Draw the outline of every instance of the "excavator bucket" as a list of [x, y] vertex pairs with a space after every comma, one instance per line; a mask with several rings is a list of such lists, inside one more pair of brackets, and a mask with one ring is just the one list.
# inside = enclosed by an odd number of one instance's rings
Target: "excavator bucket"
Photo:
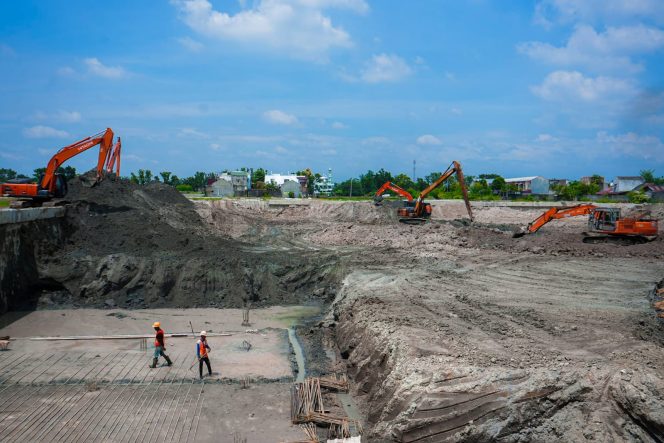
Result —
[[97, 185], [100, 181], [96, 173], [96, 171], [90, 171], [86, 173], [79, 176], [79, 179], [82, 186], [86, 187], [91, 188]]

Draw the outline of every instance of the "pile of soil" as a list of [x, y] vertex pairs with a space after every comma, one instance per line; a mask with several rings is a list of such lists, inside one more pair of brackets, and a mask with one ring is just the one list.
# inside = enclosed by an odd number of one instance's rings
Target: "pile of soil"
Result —
[[[47, 300], [71, 299], [74, 306], [145, 308], [150, 307], [194, 307], [198, 306], [237, 307], [250, 303], [254, 306], [302, 302], [314, 297], [323, 300], [333, 297], [336, 278], [336, 263], [332, 256], [323, 254], [294, 254], [274, 251], [267, 248], [259, 251], [240, 241], [221, 236], [202, 221], [191, 202], [170, 186], [156, 183], [141, 186], [125, 180], [106, 179], [94, 187], [86, 187], [83, 180], [77, 178], [69, 182], [68, 205], [60, 244], [49, 253], [35, 257], [40, 281], [49, 281], [49, 288], [38, 295]], [[55, 291], [59, 297], [51, 297]]]

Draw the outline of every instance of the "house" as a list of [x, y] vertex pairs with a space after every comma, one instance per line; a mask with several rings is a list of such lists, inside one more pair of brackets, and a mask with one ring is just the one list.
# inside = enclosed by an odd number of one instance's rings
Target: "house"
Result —
[[218, 179], [222, 179], [227, 181], [231, 183], [234, 191], [234, 195], [244, 195], [247, 191], [251, 189], [251, 173], [248, 171], [229, 171], [231, 172], [226, 172], [219, 175]]
[[234, 190], [231, 181], [221, 178], [208, 184], [205, 191], [206, 196], [223, 197], [234, 196]]
[[[265, 174], [265, 183], [273, 183], [278, 186], [281, 190], [283, 195], [284, 185], [289, 182], [297, 184], [299, 189], [296, 195], [300, 196], [307, 193], [307, 177], [304, 175], [286, 174], [288, 175], [278, 174]], [[286, 187], [290, 190], [284, 194], [288, 197], [288, 192], [294, 192], [295, 186], [292, 184], [290, 184]]]
[[650, 183], [643, 183], [643, 184], [634, 189], [634, 191], [640, 191], [644, 192], [649, 199], [653, 202], [664, 203], [664, 185], [657, 185]]
[[545, 195], [550, 193], [550, 189], [549, 180], [540, 176], [529, 176], [531, 177], [508, 178], [505, 179], [506, 184], [515, 186], [518, 192], [525, 194]]
[[320, 195], [331, 196], [335, 185], [332, 176], [332, 169], [328, 169], [328, 176], [320, 176], [314, 183], [314, 195]]
[[597, 193], [598, 196], [620, 202], [625, 202], [629, 201], [629, 197], [628, 193], [635, 190], [645, 184], [643, 178], [639, 176], [617, 176], [614, 182], [610, 183], [607, 188], [603, 189]]
[[600, 190], [606, 189], [607, 185], [605, 182], [605, 178], [601, 176], [583, 176], [585, 177], [581, 177], [579, 181], [583, 184], [588, 185], [595, 183], [599, 186]]
[[556, 186], [566, 186], [569, 184], [569, 180], [567, 179], [561, 179], [551, 178], [553, 179], [549, 179], [549, 187], [552, 188]]
[[281, 191], [282, 197], [290, 197], [292, 192], [293, 197], [297, 197], [298, 198], [302, 196], [302, 189], [301, 184], [297, 181], [286, 180], [280, 187]]
[[646, 181], [640, 176], [617, 176], [614, 182], [608, 186], [616, 193], [628, 192], [633, 190]]

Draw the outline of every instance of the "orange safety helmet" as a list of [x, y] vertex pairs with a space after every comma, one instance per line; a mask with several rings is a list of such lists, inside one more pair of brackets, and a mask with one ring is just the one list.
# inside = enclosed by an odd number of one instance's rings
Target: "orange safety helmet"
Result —
[[152, 326], [154, 328], [159, 328], [160, 326], [160, 322], [156, 321], [158, 322], [154, 322]]

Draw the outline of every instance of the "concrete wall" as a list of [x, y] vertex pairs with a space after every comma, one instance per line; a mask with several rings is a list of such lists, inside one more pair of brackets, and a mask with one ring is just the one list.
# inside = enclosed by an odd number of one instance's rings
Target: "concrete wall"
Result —
[[65, 213], [65, 207], [49, 207], [47, 208], [36, 208], [14, 209], [6, 209], [0, 210], [0, 225], [5, 224], [20, 223], [44, 219], [63, 217]]
[[549, 180], [542, 177], [537, 177], [532, 180], [531, 185], [531, 190], [532, 194], [548, 194], [550, 189]]

